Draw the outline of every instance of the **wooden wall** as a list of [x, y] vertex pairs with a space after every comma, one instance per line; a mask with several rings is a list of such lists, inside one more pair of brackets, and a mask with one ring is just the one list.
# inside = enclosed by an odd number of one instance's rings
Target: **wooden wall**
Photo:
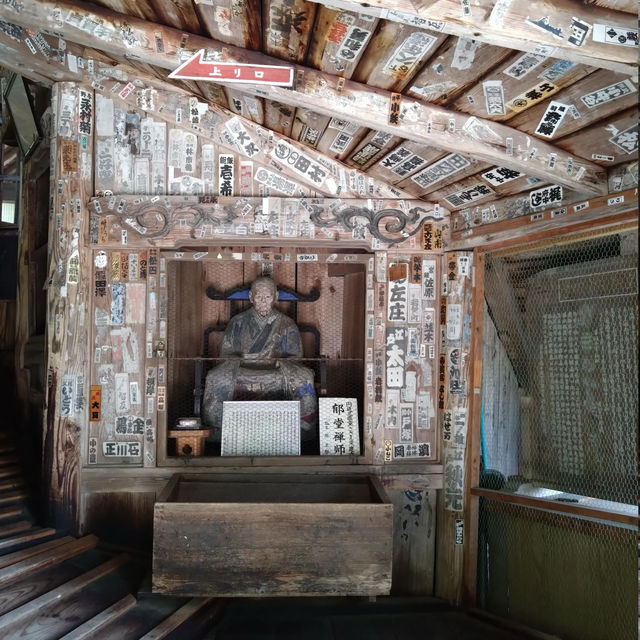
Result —
[[[442, 485], [443, 456], [438, 413], [441, 324], [439, 306], [446, 265], [441, 261], [447, 242], [447, 227], [441, 216], [417, 200], [384, 199], [384, 187], [368, 182], [379, 199], [359, 199], [358, 172], [347, 176], [345, 198], [326, 198], [308, 185], [309, 177], [280, 173], [276, 161], [270, 169], [232, 148], [235, 121], [218, 119], [209, 136], [166, 120], [167, 112], [178, 107], [169, 101], [163, 116], [139, 108], [159, 96], [138, 96], [135, 107], [116, 95], [95, 94], [90, 87], [61, 83], [54, 88], [55, 128], [53, 158], [48, 306], [48, 387], [45, 458], [52, 508], [56, 521], [78, 531], [105, 530], [106, 539], [142, 549], [149, 541], [151, 508], [155, 495], [178, 463], [192, 472], [216, 470], [216, 465], [253, 465], [255, 472], [268, 472], [278, 461], [202, 459], [172, 461], [166, 454], [168, 360], [178, 344], [171, 341], [171, 305], [192, 303], [180, 331], [196, 333], [205, 299], [170, 301], [169, 292], [179, 278], [185, 290], [205, 284], [205, 274], [235, 264], [241, 281], [253, 279], [261, 262], [287, 262], [305, 276], [301, 289], [322, 281], [323, 274], [340, 274], [343, 300], [359, 294], [365, 315], [359, 326], [347, 321], [346, 312], [336, 317], [343, 335], [339, 346], [323, 345], [322, 352], [353, 354], [352, 342], [360, 340], [364, 371], [361, 456], [329, 459], [304, 457], [289, 463], [291, 470], [378, 474], [390, 492], [396, 511], [394, 590], [399, 593], [433, 593], [437, 492]], [[468, 308], [471, 263], [460, 253], [460, 276], [450, 282], [453, 305]], [[323, 323], [335, 304], [324, 310], [301, 313], [300, 322]], [[310, 161], [340, 179], [342, 166], [326, 166], [307, 151]], [[274, 144], [251, 131], [267, 163], [264, 147]], [[461, 328], [453, 343], [469, 351]], [[174, 260], [183, 266], [175, 273], [167, 266]], [[351, 263], [362, 265], [352, 275]], [[328, 328], [324, 338], [335, 343]]]

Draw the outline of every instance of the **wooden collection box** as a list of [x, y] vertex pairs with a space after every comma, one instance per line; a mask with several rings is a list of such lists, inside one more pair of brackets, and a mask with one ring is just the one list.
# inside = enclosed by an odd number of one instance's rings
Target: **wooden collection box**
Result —
[[369, 476], [360, 477], [296, 475], [199, 475], [175, 474], [158, 497], [154, 509], [153, 592], [189, 596], [290, 596], [345, 595], [388, 595], [391, 587], [393, 506], [379, 480]]

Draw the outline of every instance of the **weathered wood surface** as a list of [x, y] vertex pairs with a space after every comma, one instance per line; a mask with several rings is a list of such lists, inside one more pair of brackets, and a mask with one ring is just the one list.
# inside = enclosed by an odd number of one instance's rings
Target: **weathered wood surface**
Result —
[[[430, 225], [443, 236], [442, 210], [437, 214], [420, 200], [378, 200], [372, 210], [370, 200], [313, 199], [309, 201], [290, 198], [241, 198], [181, 196], [169, 196], [159, 199], [146, 196], [110, 196], [93, 199], [89, 205], [98, 228], [93, 238], [96, 248], [115, 248], [123, 245], [140, 248], [149, 246], [168, 247], [215, 241], [216, 238], [238, 241], [275, 241], [288, 245], [299, 244], [301, 240], [311, 241], [319, 247], [340, 239], [345, 244], [377, 248], [383, 244], [417, 246], [422, 243], [425, 229]], [[274, 223], [265, 224], [264, 219], [267, 213], [277, 215]], [[295, 226], [293, 234], [286, 225], [287, 221]], [[431, 250], [443, 249], [443, 239], [439, 246], [432, 246]], [[126, 243], [123, 243], [122, 229], [126, 229]]]
[[392, 505], [336, 504], [253, 504], [245, 505], [213, 503], [207, 504], [157, 503], [155, 507], [153, 588], [155, 592], [178, 595], [216, 595], [233, 596], [284, 595], [288, 596], [333, 595], [388, 595], [391, 586], [392, 524]]
[[463, 229], [461, 224], [452, 232], [451, 249], [461, 249], [529, 237], [536, 233], [543, 233], [564, 227], [569, 231], [582, 222], [594, 227], [612, 223], [612, 216], [628, 214], [625, 218], [630, 219], [638, 206], [638, 195], [636, 187], [610, 195], [577, 201], [572, 204], [527, 215], [490, 224], [481, 224], [477, 227]]
[[[553, 95], [553, 100], [562, 104], [570, 106], [570, 112], [563, 117], [559, 125], [555, 128], [551, 137], [554, 141], [586, 128], [593, 123], [637, 105], [637, 89], [628, 74], [611, 72], [606, 70], [597, 70]], [[536, 135], [536, 129], [548, 106], [547, 100], [521, 112], [509, 119], [509, 124], [524, 132]], [[593, 147], [583, 150], [582, 157], [589, 158], [593, 152], [604, 154], [595, 144]]]
[[136, 599], [133, 595], [129, 594], [118, 601], [63, 636], [60, 640], [90, 640], [98, 631], [114, 624], [115, 620], [136, 605]]
[[[333, 6], [357, 12], [361, 7], [368, 13], [395, 21], [429, 27], [449, 33], [466, 36], [470, 33], [480, 41], [523, 51], [534, 51], [541, 44], [560, 51], [563, 58], [615, 70], [628, 69], [636, 63], [635, 55], [629, 51], [620, 51], [621, 47], [585, 39], [578, 47], [570, 40], [574, 18], [592, 23], [613, 24], [635, 29], [632, 15], [635, 11], [628, 0], [624, 0], [619, 4], [615, 1], [604, 0], [600, 5], [608, 8], [590, 7], [587, 12], [585, 6], [573, 0], [564, 0], [551, 6], [540, 0], [518, 0], [500, 4], [497, 11], [493, 11], [495, 4], [492, 0], [482, 0], [461, 11], [460, 3], [455, 0], [424, 1], [417, 4], [409, 0], [376, 0], [372, 2], [361, 0], [334, 0]], [[562, 31], [555, 35], [528, 22], [530, 16], [534, 19], [546, 17], [550, 25]]]
[[[436, 577], [435, 594], [450, 602], [461, 603], [463, 594], [464, 552], [464, 536], [472, 535], [469, 529], [476, 526], [469, 516], [469, 506], [464, 494], [469, 481], [473, 452], [469, 441], [468, 426], [471, 413], [470, 398], [474, 395], [471, 388], [473, 372], [471, 346], [471, 319], [475, 302], [472, 297], [474, 258], [473, 253], [463, 251], [446, 253], [442, 260], [442, 278], [443, 294], [440, 300], [439, 312], [444, 328], [439, 353], [438, 388], [438, 416], [441, 423], [442, 451], [441, 458], [444, 464], [444, 488], [438, 497]], [[461, 541], [458, 537], [461, 528], [463, 537]]]
[[406, 491], [389, 491], [390, 497], [394, 505], [393, 583], [393, 595], [413, 595], [418, 596], [432, 595], [434, 587], [434, 562], [436, 543], [436, 491], [404, 490]]
[[[547, 164], [549, 153], [558, 153], [558, 160], [566, 159], [563, 153], [545, 142], [538, 145], [538, 155], [529, 159], [525, 137], [518, 131], [497, 123], [490, 125], [481, 120], [470, 123], [464, 114], [434, 107], [406, 98], [402, 102], [404, 117], [399, 127], [389, 123], [389, 112], [392, 96], [380, 89], [374, 91], [347, 79], [339, 91], [333, 88], [334, 82], [331, 76], [307, 68], [300, 71], [294, 90], [275, 87], [261, 88], [244, 85], [245, 91], [254, 95], [314, 109], [349, 119], [363, 126], [371, 126], [392, 132], [399, 130], [409, 139], [435, 145], [450, 151], [467, 151], [486, 161], [508, 161], [513, 165], [541, 177], [545, 175], [562, 183], [575, 186], [578, 181], [572, 176], [557, 172], [551, 177]], [[127, 24], [141, 35], [134, 43], [121, 43], [112, 34], [115, 30], [105, 36], [102, 48], [113, 55], [134, 54], [143, 62], [171, 68], [175, 66], [175, 55], [157, 52], [152, 45], [151, 33], [159, 27], [132, 17]], [[275, 63], [273, 58], [244, 49], [238, 49], [193, 35], [189, 39], [190, 47], [218, 48], [221, 55], [223, 46], [226, 59], [242, 62]], [[45, 28], [42, 15], [47, 13], [47, 3], [28, 0], [17, 17], [12, 11], [10, 18], [31, 27]], [[593, 164], [581, 160], [579, 165], [585, 169], [579, 178], [583, 187], [597, 193], [602, 191], [602, 178]], [[164, 50], [184, 50], [184, 45], [180, 47], [181, 31], [162, 27]], [[64, 36], [86, 46], [95, 46], [90, 36], [80, 29], [60, 24]], [[112, 24], [118, 24], [119, 16], [108, 11], [93, 8], [99, 19]], [[513, 139], [513, 153], [509, 157], [505, 150], [507, 136]], [[353, 107], [354, 103], [360, 106], [355, 114]], [[0, 8], [1, 16], [6, 9]], [[430, 127], [431, 133], [425, 133]]]

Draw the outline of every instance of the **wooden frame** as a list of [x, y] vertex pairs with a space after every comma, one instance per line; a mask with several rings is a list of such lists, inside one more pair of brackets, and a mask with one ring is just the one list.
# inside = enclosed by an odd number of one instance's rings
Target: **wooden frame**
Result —
[[[539, 509], [544, 512], [554, 512], [576, 517], [595, 518], [614, 526], [624, 526], [637, 528], [637, 517], [605, 510], [521, 495], [479, 487], [479, 454], [481, 402], [483, 322], [482, 305], [478, 302], [484, 298], [484, 261], [487, 253], [503, 249], [511, 251], [524, 250], [534, 243], [554, 244], [575, 241], [580, 232], [596, 231], [602, 234], [637, 228], [638, 224], [637, 210], [604, 216], [599, 219], [584, 221], [571, 225], [555, 226], [524, 236], [485, 242], [474, 249], [474, 260], [477, 267], [473, 298], [472, 334], [473, 338], [472, 360], [473, 364], [471, 410], [468, 437], [466, 466], [468, 482], [465, 488], [465, 520], [467, 529], [464, 545], [463, 582], [464, 604], [470, 608], [476, 605], [478, 507], [478, 498]], [[507, 221], [492, 226], [504, 225], [508, 222], [510, 228], [528, 227], [532, 222], [527, 219]], [[629, 195], [636, 196], [638, 190], [629, 190]], [[607, 195], [601, 199], [606, 202]]]
[[[168, 456], [167, 451], [167, 435], [170, 429], [167, 423], [167, 410], [157, 424], [157, 440], [160, 444], [157, 450], [157, 466], [176, 467], [183, 467], [187, 465], [195, 467], [272, 467], [289, 467], [300, 466], [307, 467], [320, 464], [335, 466], [373, 464], [373, 455], [369, 440], [363, 435], [360, 455], [338, 456], [305, 455], [297, 456], [269, 456], [253, 457], [245, 456], [233, 457], [211, 456], [192, 457]], [[167, 269], [170, 262], [214, 262], [218, 264], [223, 261], [247, 264], [252, 264], [251, 254], [237, 252], [227, 253], [221, 259], [213, 256], [208, 259], [199, 255], [203, 252], [161, 251], [160, 258], [166, 259]], [[351, 254], [345, 253], [341, 264], [348, 265], [360, 264], [366, 266], [374, 254]], [[367, 405], [366, 392], [366, 385], [363, 380], [362, 396], [358, 399], [362, 404], [362, 414], [365, 415]], [[366, 313], [363, 313], [363, 325], [366, 324]], [[367, 326], [363, 326], [363, 337]], [[364, 424], [360, 426], [364, 435]], [[365, 348], [363, 344], [363, 365]], [[164, 359], [165, 367], [168, 359]]]

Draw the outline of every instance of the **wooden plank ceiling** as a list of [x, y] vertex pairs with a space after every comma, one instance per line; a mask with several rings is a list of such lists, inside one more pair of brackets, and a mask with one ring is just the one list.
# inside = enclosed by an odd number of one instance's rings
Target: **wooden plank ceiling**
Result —
[[[133, 71], [137, 90], [153, 87], [156, 92], [186, 91], [221, 114], [236, 115], [259, 131], [269, 130], [311, 148], [315, 158], [364, 172], [374, 183], [388, 185], [387, 193], [437, 203], [445, 212], [467, 212], [471, 206], [504, 218], [530, 212], [528, 193], [547, 185], [562, 185], [564, 203], [607, 192], [607, 169], [637, 160], [637, 5], [635, 0], [597, 0], [583, 3], [570, 0], [386, 0], [321, 3], [292, 0], [99, 0], [93, 3], [11, 0], [0, 5], [0, 64], [42, 83], [69, 80], [90, 82], [96, 89]], [[294, 86], [220, 85], [210, 81], [172, 80], [167, 75], [201, 48], [209, 60], [295, 66]]]

